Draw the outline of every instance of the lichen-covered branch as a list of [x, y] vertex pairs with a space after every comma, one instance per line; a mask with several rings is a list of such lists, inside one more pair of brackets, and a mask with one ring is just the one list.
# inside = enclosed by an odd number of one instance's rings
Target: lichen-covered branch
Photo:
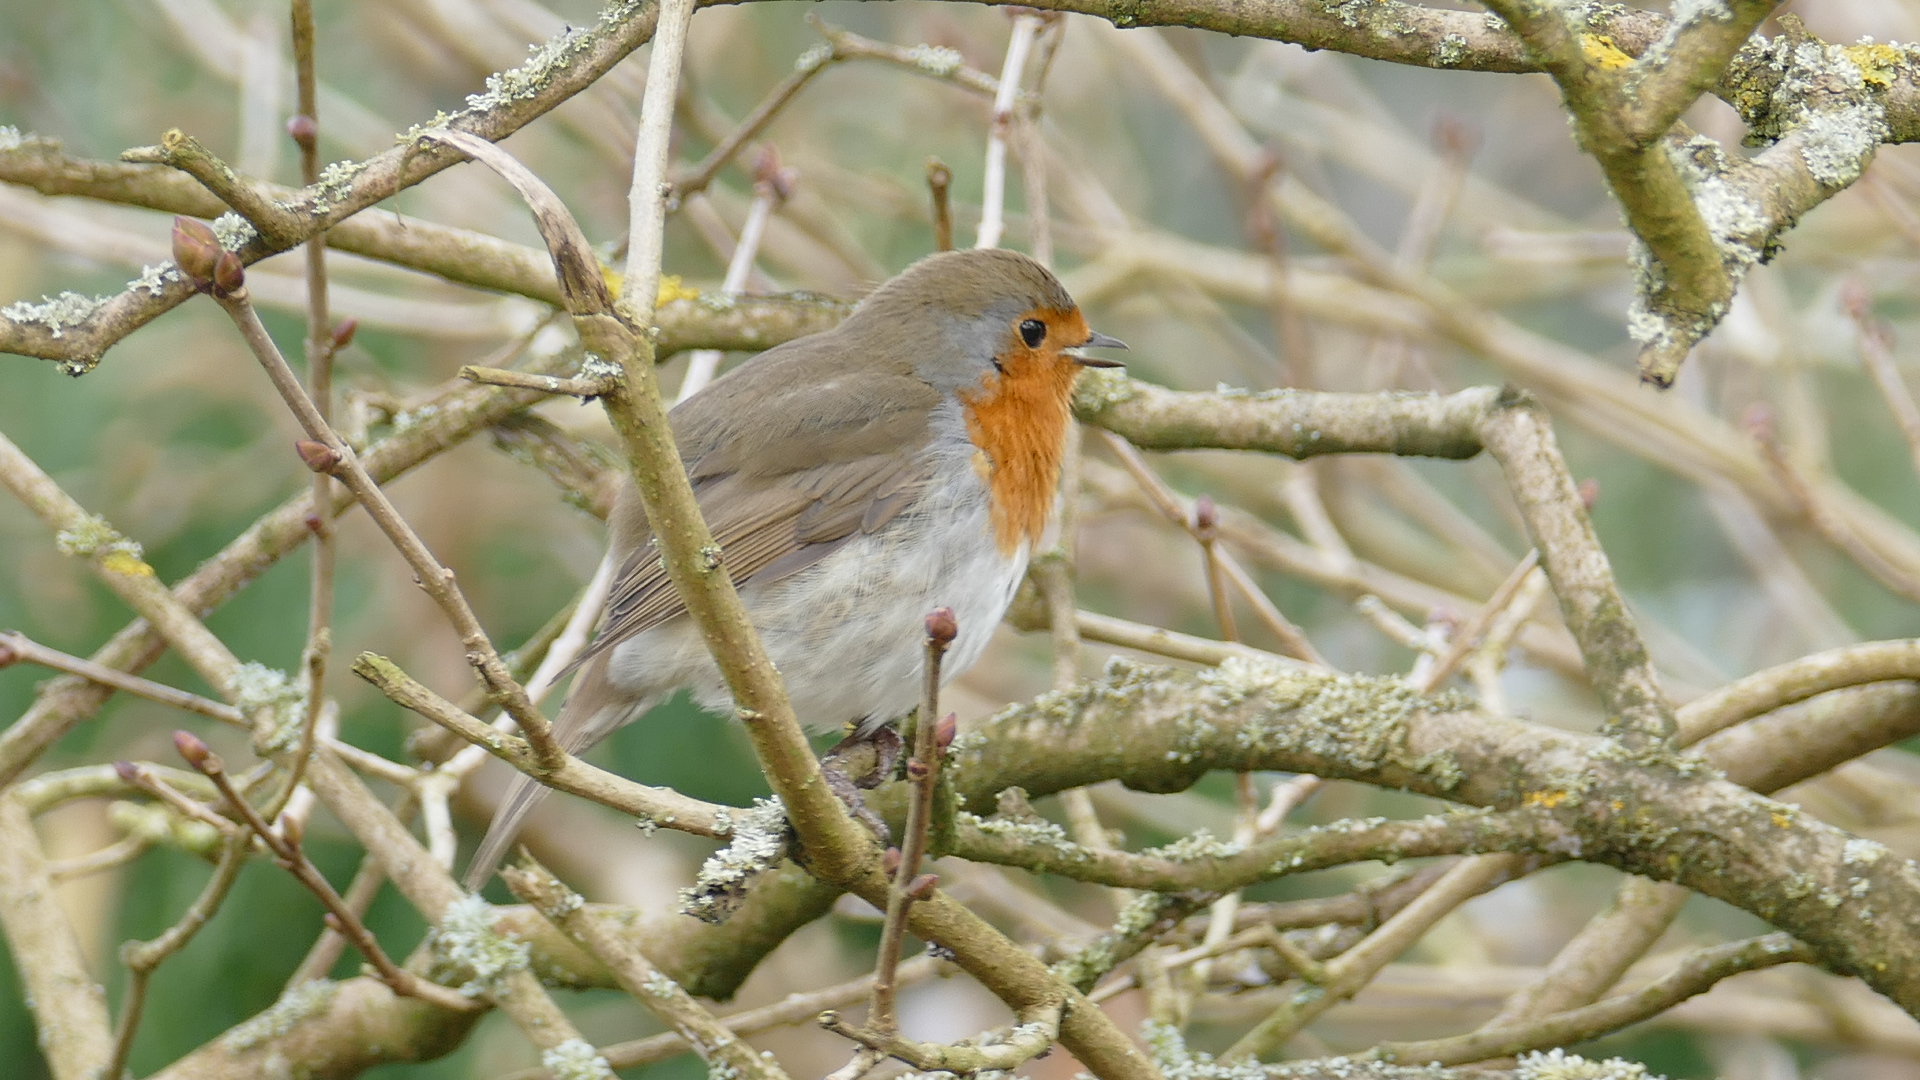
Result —
[[1605, 731], [1637, 750], [1656, 746], [1671, 738], [1676, 727], [1672, 711], [1660, 689], [1650, 656], [1622, 596], [1573, 479], [1559, 451], [1546, 412], [1523, 397], [1507, 397], [1481, 428], [1481, 436], [1501, 467], [1548, 576], [1566, 622], [1580, 646], [1590, 678], [1607, 716]]
[[1403, 788], [1478, 806], [1546, 808], [1571, 833], [1559, 853], [1682, 884], [1758, 914], [1809, 943], [1833, 969], [1859, 975], [1908, 1009], [1920, 1008], [1920, 939], [1905, 930], [1920, 913], [1920, 871], [1873, 843], [1853, 838], [1693, 765], [1643, 765], [1593, 739], [1467, 711], [1462, 701], [1416, 699], [1398, 681], [1229, 664], [1194, 674], [1117, 664], [1106, 679], [1005, 711], [978, 735], [956, 744], [956, 786], [973, 806], [990, 797], [972, 778], [1044, 792], [1114, 777], [1143, 790], [1180, 790], [1213, 769], [1297, 771]]

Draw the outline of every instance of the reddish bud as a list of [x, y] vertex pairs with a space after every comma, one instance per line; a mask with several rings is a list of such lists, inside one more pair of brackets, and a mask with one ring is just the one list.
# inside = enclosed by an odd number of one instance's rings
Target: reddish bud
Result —
[[798, 171], [790, 167], [782, 167], [776, 147], [766, 143], [761, 149], [756, 159], [753, 171], [757, 194], [771, 198], [777, 203], [782, 203], [792, 196], [798, 180]]
[[929, 899], [938, 885], [938, 876], [929, 872], [918, 876], [908, 885], [905, 891], [908, 898], [917, 901], [923, 901]]
[[902, 854], [899, 848], [889, 846], [882, 856], [882, 868], [884, 873], [890, 876], [896, 873], [902, 860]]
[[232, 252], [222, 251], [215, 263], [212, 275], [212, 291], [215, 296], [223, 298], [233, 296], [243, 291], [245, 286], [245, 272], [244, 265], [240, 258]]
[[334, 468], [340, 464], [341, 456], [337, 451], [323, 443], [312, 440], [298, 440], [295, 445], [296, 450], [304, 464], [312, 471], [318, 473], [331, 473]]
[[906, 766], [906, 772], [909, 779], [917, 782], [925, 780], [931, 773], [930, 767], [925, 763], [917, 759], [910, 759]]
[[333, 351], [337, 352], [348, 347], [353, 340], [359, 326], [358, 319], [350, 318], [337, 324], [333, 329], [330, 340], [330, 346]]
[[4, 637], [0, 635], [0, 668], [6, 667], [18, 661], [19, 655], [17, 651]]
[[172, 737], [177, 751], [181, 757], [198, 770], [209, 775], [223, 771], [223, 764], [220, 760], [201, 739], [189, 732], [182, 730], [177, 730]]
[[114, 770], [121, 781], [130, 785], [138, 786], [142, 779], [142, 772], [140, 767], [129, 761], [121, 760], [114, 763]]
[[314, 118], [305, 114], [294, 114], [287, 123], [286, 130], [290, 137], [303, 149], [311, 149], [317, 137], [317, 123]]
[[942, 647], [950, 645], [957, 635], [957, 621], [953, 610], [948, 607], [934, 609], [925, 619], [925, 627], [928, 638], [934, 643]]
[[938, 749], [944, 752], [951, 746], [957, 734], [957, 714], [950, 712], [941, 718], [937, 723], [935, 729], [935, 739]]
[[1596, 504], [1600, 492], [1599, 483], [1595, 478], [1586, 478], [1577, 483], [1577, 492], [1585, 510], [1591, 512]]
[[316, 536], [324, 534], [324, 523], [318, 514], [310, 514], [305, 517], [304, 522], [305, 527]]
[[210, 288], [215, 268], [223, 250], [212, 229], [202, 221], [177, 215], [172, 232], [172, 252], [174, 260], [184, 276], [201, 292]]
[[1201, 495], [1195, 502], [1193, 511], [1194, 529], [1199, 540], [1204, 543], [1211, 543], [1215, 536], [1218, 524], [1218, 511], [1214, 502], [1209, 495]]

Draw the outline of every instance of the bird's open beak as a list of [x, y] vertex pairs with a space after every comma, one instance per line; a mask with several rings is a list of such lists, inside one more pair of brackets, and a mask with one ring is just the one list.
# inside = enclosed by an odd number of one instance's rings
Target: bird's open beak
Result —
[[[1128, 346], [1118, 339], [1095, 331], [1080, 348], [1096, 347], [1126, 350]], [[1093, 358], [1074, 354], [1073, 358], [1080, 366], [1102, 368], [1115, 368], [1124, 366], [1121, 362], [1097, 358]]]

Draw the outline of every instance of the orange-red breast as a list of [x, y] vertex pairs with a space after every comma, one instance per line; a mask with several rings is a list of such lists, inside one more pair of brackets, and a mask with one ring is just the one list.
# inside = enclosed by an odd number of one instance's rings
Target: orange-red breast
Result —
[[[819, 731], [852, 723], [869, 732], [908, 713], [919, 700], [924, 616], [942, 605], [956, 612], [959, 633], [946, 655], [942, 677], [958, 676], [977, 660], [1002, 616], [1053, 513], [1075, 377], [1083, 366], [1118, 366], [1068, 351], [1085, 346], [1125, 348], [1093, 330], [1054, 275], [1026, 256], [1003, 250], [965, 250], [926, 257], [875, 291], [835, 328], [778, 346], [739, 366], [672, 410], [671, 422], [701, 509], [800, 719]], [[704, 709], [730, 711], [731, 698], [660, 562], [641, 506], [629, 487], [610, 520], [610, 557], [618, 568], [596, 638], [587, 651], [554, 729], [567, 750], [580, 753], [684, 687]], [[518, 775], [468, 870], [470, 887], [486, 880], [545, 787]]]

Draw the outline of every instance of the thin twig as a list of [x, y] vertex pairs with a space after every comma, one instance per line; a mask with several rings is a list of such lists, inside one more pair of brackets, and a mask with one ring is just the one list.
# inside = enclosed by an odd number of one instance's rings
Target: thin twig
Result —
[[690, 196], [705, 191], [719, 173], [748, 143], [759, 135], [779, 112], [816, 76], [847, 56], [830, 44], [824, 51], [810, 50], [803, 55], [795, 71], [782, 80], [726, 138], [712, 149], [694, 168], [672, 180], [675, 202], [682, 202]]
[[1779, 487], [1806, 518], [1808, 524], [1829, 543], [1850, 557], [1859, 567], [1892, 592], [1920, 604], [1920, 580], [1884, 557], [1878, 549], [1864, 541], [1843, 516], [1835, 510], [1818, 487], [1792, 461], [1774, 429], [1771, 412], [1763, 407], [1756, 407], [1747, 414], [1748, 427]]
[[1732, 975], [1788, 963], [1810, 963], [1816, 961], [1815, 953], [1786, 933], [1776, 933], [1701, 949], [1685, 956], [1672, 972], [1639, 990], [1576, 1009], [1509, 1026], [1484, 1028], [1464, 1035], [1411, 1043], [1385, 1043], [1371, 1050], [1369, 1056], [1385, 1061], [1455, 1064], [1478, 1061], [1591, 1040], [1653, 1016], [1705, 991]]
[[1015, 16], [992, 113], [983, 176], [982, 216], [974, 247], [993, 248], [999, 246], [1004, 225], [1007, 141], [1014, 121], [1014, 105], [1028, 56], [1042, 22], [1036, 14], [1021, 13]]
[[217, 911], [230, 891], [252, 850], [253, 838], [249, 833], [237, 831], [228, 837], [215, 870], [197, 898], [176, 923], [156, 938], [143, 942], [129, 941], [123, 944], [119, 955], [130, 973], [115, 1031], [112, 1059], [100, 1076], [117, 1080], [124, 1073], [143, 1012], [149, 981], [153, 972], [164, 960], [185, 947]]
[[383, 950], [366, 926], [306, 856], [297, 835], [287, 835], [273, 828], [232, 784], [221, 759], [200, 740], [187, 732], [175, 732], [174, 741], [183, 758], [215, 784], [232, 810], [295, 878], [319, 899], [330, 915], [329, 924], [346, 937], [374, 968], [379, 978], [397, 994], [420, 999], [453, 1011], [469, 1011], [479, 1006], [473, 999], [400, 968]]
[[666, 206], [672, 192], [667, 166], [669, 140], [686, 37], [694, 6], [693, 0], [660, 0], [636, 142], [632, 181], [628, 199], [629, 221], [626, 257], [618, 306], [634, 325], [647, 326], [658, 296]]
[[[815, 1021], [822, 1011], [848, 1006], [869, 998], [874, 975], [869, 973], [856, 979], [811, 991], [792, 993], [772, 1004], [719, 1017], [717, 1021], [735, 1036], [746, 1036], [773, 1028]], [[600, 1053], [615, 1070], [658, 1062], [693, 1049], [688, 1040], [677, 1032], [666, 1033], [600, 1047]], [[952, 968], [932, 956], [919, 956], [900, 964], [896, 982], [901, 986], [919, 983]], [[549, 1073], [536, 1067], [507, 1074], [496, 1080], [548, 1080]]]
[[570, 940], [607, 965], [624, 990], [672, 1028], [690, 1045], [715, 1074], [739, 1077], [743, 1080], [787, 1080], [787, 1075], [772, 1058], [745, 1044], [638, 949], [624, 926], [604, 923], [585, 910], [584, 900], [541, 866], [530, 859], [502, 871], [502, 876], [517, 896], [529, 903]]
[[1440, 653], [1415, 684], [1416, 690], [1423, 694], [1430, 693], [1452, 675], [1497, 619], [1509, 606], [1539, 565], [1540, 555], [1538, 549], [1531, 549], [1527, 554], [1467, 623], [1454, 634], [1444, 652]]
[[922, 880], [919, 871], [927, 846], [943, 748], [937, 734], [943, 722], [938, 711], [942, 660], [958, 631], [953, 611], [942, 607], [926, 617], [922, 701], [914, 729], [913, 755], [906, 766], [912, 790], [897, 867], [894, 872], [875, 970], [875, 982], [866, 1026], [881, 1037], [896, 1035], [898, 1026], [895, 1004], [895, 979], [906, 929], [908, 907], [932, 888], [932, 880]]
[[1849, 285], [1843, 293], [1843, 303], [1857, 325], [1859, 350], [1862, 362], [1888, 406], [1908, 446], [1916, 473], [1920, 476], [1920, 407], [1899, 372], [1893, 353], [1893, 333], [1891, 327], [1872, 316], [1869, 294], [1857, 282]]
[[[1232, 553], [1222, 550], [1216, 555], [1222, 572], [1262, 618], [1263, 625], [1279, 639], [1286, 655], [1322, 667], [1330, 667], [1297, 625], [1281, 613]], [[1193, 535], [1194, 519], [1179, 496], [1158, 477], [1131, 443], [1115, 433], [1102, 429], [1100, 433], [1104, 441], [1166, 520]]]
[[[314, 471], [328, 473], [342, 480], [412, 568], [418, 581], [446, 614], [467, 650], [467, 658], [493, 696], [514, 718], [541, 765], [552, 767], [564, 756], [548, 723], [512, 676], [454, 579], [453, 572], [440, 563], [367, 472], [354, 450], [337, 434], [298, 381], [261, 322], [246, 293], [243, 274], [235, 260], [224, 281], [212, 280], [209, 291], [235, 324], [270, 379], [312, 442], [300, 445], [301, 456]], [[192, 256], [182, 245], [183, 225], [176, 223], [176, 250], [184, 270]]]
[[[734, 298], [743, 292], [752, 273], [766, 225], [772, 214], [792, 195], [797, 179], [796, 171], [781, 165], [777, 151], [770, 145], [762, 147], [755, 164], [755, 196], [730, 259], [721, 292], [722, 297]], [[675, 403], [682, 402], [712, 381], [723, 355], [722, 350], [696, 350], [692, 354]]]
[[[290, 763], [282, 795], [270, 809], [269, 817], [276, 817], [299, 789], [312, 753], [325, 699], [325, 679], [331, 652], [337, 542], [332, 520], [332, 479], [322, 471], [310, 473], [314, 511], [311, 526], [315, 536], [309, 586], [309, 619], [302, 666], [305, 679], [305, 710], [297, 749]], [[329, 311], [325, 230], [317, 230], [303, 244], [308, 298], [305, 358], [308, 368], [308, 392], [322, 421], [331, 423], [333, 364], [335, 353], [352, 338], [351, 322], [337, 335]], [[296, 76], [297, 112], [287, 127], [300, 151], [302, 183], [316, 185], [321, 175], [318, 148], [319, 117], [315, 54], [315, 27], [311, 0], [291, 0], [291, 34]]]
[[539, 391], [546, 394], [575, 396], [586, 400], [594, 399], [607, 392], [610, 385], [608, 378], [588, 375], [565, 377], [527, 373], [506, 369], [469, 365], [459, 369], [456, 376], [471, 382]]
[[245, 729], [248, 723], [244, 714], [234, 707], [108, 667], [87, 659], [70, 655], [35, 642], [16, 631], [0, 631], [0, 667], [23, 661], [61, 671], [150, 700]]
[[939, 159], [929, 157], [926, 166], [926, 175], [931, 199], [934, 240], [934, 251], [947, 251], [953, 249], [953, 225], [949, 197], [952, 174], [950, 168]]

